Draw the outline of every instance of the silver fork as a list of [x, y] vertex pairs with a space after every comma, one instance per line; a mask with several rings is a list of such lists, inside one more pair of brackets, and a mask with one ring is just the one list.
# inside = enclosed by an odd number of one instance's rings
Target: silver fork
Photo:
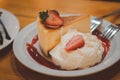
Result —
[[101, 35], [102, 38], [110, 40], [108, 39], [111, 39], [120, 29], [119, 28], [119, 24], [118, 26], [114, 25], [111, 24], [111, 25], [105, 27], [105, 29], [104, 29], [102, 34]]
[[118, 9], [110, 13], [103, 16], [97, 18], [91, 19], [91, 22], [90, 27], [91, 25], [90, 29], [91, 33], [98, 27], [101, 25], [102, 21], [103, 18], [116, 14], [120, 13], [120, 9]]

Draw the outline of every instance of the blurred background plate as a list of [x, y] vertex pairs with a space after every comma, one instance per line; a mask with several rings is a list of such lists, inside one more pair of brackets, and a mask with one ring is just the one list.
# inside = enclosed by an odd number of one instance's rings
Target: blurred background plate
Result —
[[1, 50], [9, 45], [14, 39], [18, 33], [20, 28], [18, 19], [15, 17], [17, 16], [15, 16], [10, 12], [0, 8], [0, 12], [2, 12], [1, 19], [7, 30], [7, 31], [11, 38], [11, 40], [7, 40], [5, 37], [5, 34], [3, 28], [2, 30], [2, 26], [0, 23], [0, 29], [2, 32], [3, 38], [4, 40], [3, 45], [0, 45], [0, 50]]

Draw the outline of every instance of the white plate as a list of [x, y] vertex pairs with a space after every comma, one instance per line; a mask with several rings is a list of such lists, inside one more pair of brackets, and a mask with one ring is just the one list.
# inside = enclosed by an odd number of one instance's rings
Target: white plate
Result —
[[[109, 52], [102, 63], [101, 63], [97, 65], [96, 66], [81, 70], [66, 71], [62, 70], [56, 70], [48, 68], [38, 63], [32, 58], [31, 57], [27, 51], [26, 48], [26, 43], [32, 42], [31, 41], [36, 34], [37, 36], [37, 31], [36, 27], [37, 29], [36, 25], [37, 27], [37, 23], [36, 21], [32, 23], [27, 26], [22, 30], [21, 31], [16, 38], [13, 44], [13, 47], [14, 53], [16, 57], [22, 64], [31, 69], [37, 72], [53, 76], [66, 77], [73, 77], [86, 75], [98, 72], [103, 70], [109, 67], [119, 60], [120, 58], [120, 54], [119, 50], [120, 44], [119, 39], [120, 41], [120, 36], [117, 35], [120, 35], [120, 32], [118, 33], [117, 34], [111, 41], [111, 48]], [[41, 54], [42, 52], [40, 50], [40, 48], [38, 42], [37, 42], [35, 46], [39, 51]], [[106, 25], [107, 25], [110, 23], [105, 21], [103, 22], [103, 26]]]
[[1, 15], [1, 19], [7, 30], [9, 35], [10, 35], [11, 39], [12, 40], [8, 40], [5, 38], [5, 34], [3, 28], [2, 30], [2, 26], [0, 23], [0, 29], [2, 32], [2, 34], [4, 38], [3, 37], [4, 40], [3, 45], [0, 45], [0, 50], [1, 50], [10, 44], [14, 39], [19, 31], [20, 28], [19, 25], [18, 19], [11, 13], [3, 9], [0, 9], [0, 12], [4, 13]]

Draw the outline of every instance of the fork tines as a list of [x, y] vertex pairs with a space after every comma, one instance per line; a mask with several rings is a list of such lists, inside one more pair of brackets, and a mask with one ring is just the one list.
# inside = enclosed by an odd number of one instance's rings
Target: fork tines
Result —
[[90, 26], [90, 32], [92, 33], [99, 25], [94, 23], [93, 22]]
[[118, 28], [111, 24], [112, 25], [110, 25], [106, 27], [105, 28], [101, 36], [102, 38], [110, 40], [108, 39], [110, 39], [120, 30]]

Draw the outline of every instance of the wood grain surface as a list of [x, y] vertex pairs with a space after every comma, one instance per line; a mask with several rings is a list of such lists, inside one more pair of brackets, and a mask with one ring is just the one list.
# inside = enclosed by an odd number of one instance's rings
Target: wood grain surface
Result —
[[[92, 1], [84, 0], [0, 0], [0, 8], [5, 9], [9, 11], [15, 15], [18, 19], [20, 23], [20, 29], [24, 28], [25, 26], [34, 21], [35, 21], [37, 16], [40, 11], [50, 9], [55, 9], [59, 11], [61, 13], [72, 13], [87, 14], [96, 16], [100, 16], [108, 13], [119, 8], [120, 8], [120, 2], [108, 1], [109, 0], [103, 1], [105, 0], [99, 1], [101, 0], [97, 1], [91, 0]], [[61, 78], [49, 76], [35, 72], [29, 69], [23, 65], [15, 58], [14, 53], [12, 47], [12, 42], [10, 45], [1, 51], [0, 52], [0, 80], [120, 80], [120, 61], [119, 61], [115, 64], [107, 69], [98, 73], [86, 76], [73, 78]], [[120, 23], [120, 15], [115, 15], [108, 18], [105, 18], [115, 24]]]

